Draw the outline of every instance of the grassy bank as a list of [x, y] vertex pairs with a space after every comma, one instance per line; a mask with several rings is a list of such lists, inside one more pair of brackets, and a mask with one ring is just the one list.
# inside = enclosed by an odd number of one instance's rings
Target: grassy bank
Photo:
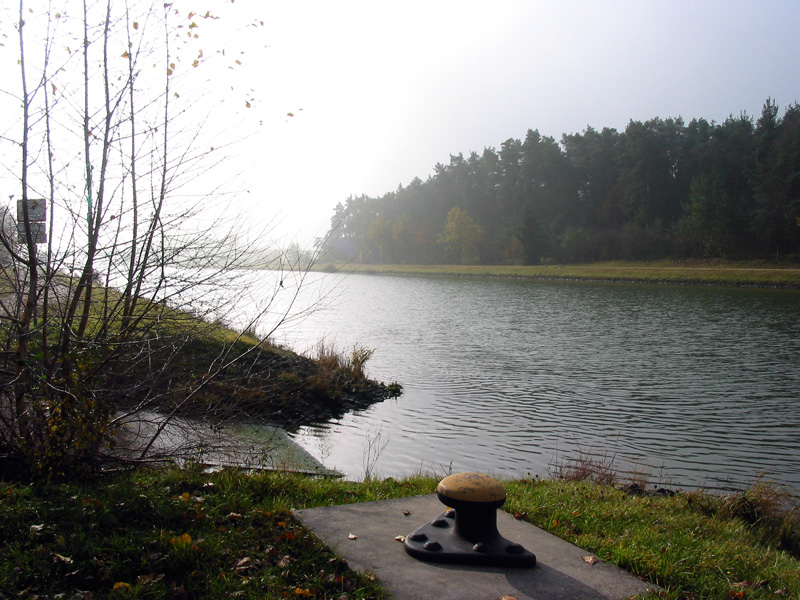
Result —
[[[171, 397], [179, 400], [204, 377], [203, 367], [214, 362], [215, 358], [225, 354], [248, 356], [224, 368], [182, 411], [187, 414], [216, 415], [221, 418], [250, 421], [265, 421], [289, 428], [305, 424], [323, 422], [400, 394], [403, 387], [395, 382], [386, 384], [367, 378], [364, 368], [373, 351], [357, 346], [349, 352], [320, 344], [312, 357], [305, 357], [285, 348], [271, 345], [246, 334], [236, 341], [228, 339], [236, 332], [211, 324], [205, 334], [195, 334], [172, 358], [167, 373], [176, 392], [160, 407], [169, 410]], [[133, 368], [129, 377], [133, 379], [143, 375]]]
[[[272, 473], [245, 475], [231, 470], [206, 475], [198, 470], [168, 471], [134, 471], [91, 484], [0, 484], [0, 598], [371, 598], [384, 598], [379, 582], [369, 573], [354, 573], [293, 519], [289, 510], [431, 493], [439, 478], [380, 479], [359, 483]], [[505, 482], [508, 495], [506, 510], [666, 589], [662, 598], [800, 598], [800, 570], [797, 510], [772, 486], [758, 486], [734, 497], [724, 498], [698, 493], [646, 495], [584, 481], [546, 481], [529, 479]]]
[[[116, 290], [98, 288], [83, 338], [73, 340], [80, 351], [62, 352], [61, 330], [64, 323], [58, 319], [56, 306], [48, 306], [50, 316], [26, 338], [28, 345], [28, 382], [20, 401], [16, 399], [19, 376], [9, 358], [18, 346], [16, 326], [7, 318], [0, 329], [0, 343], [5, 348], [6, 368], [0, 374], [0, 478], [84, 477], [108, 463], [196, 459], [197, 454], [220, 444], [210, 434], [228, 425], [265, 423], [288, 429], [333, 419], [402, 393], [402, 386], [397, 382], [385, 383], [367, 378], [365, 366], [373, 350], [357, 346], [345, 351], [322, 343], [308, 357], [245, 332], [234, 331], [221, 322], [205, 320], [189, 312], [142, 300], [136, 316], [141, 330], [121, 335], [121, 319], [112, 313], [119, 299]], [[154, 436], [169, 426], [170, 430], [153, 443]]]
[[743, 286], [800, 288], [800, 264], [778, 264], [759, 261], [737, 262], [722, 261], [688, 262], [659, 261], [650, 263], [615, 261], [586, 264], [560, 265], [492, 265], [488, 266], [468, 265], [319, 265], [322, 270], [341, 270], [345, 272], [458, 276], [499, 277], [601, 281]]

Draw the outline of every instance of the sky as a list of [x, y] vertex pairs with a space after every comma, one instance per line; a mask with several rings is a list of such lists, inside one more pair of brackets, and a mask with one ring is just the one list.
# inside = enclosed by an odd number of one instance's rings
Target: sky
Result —
[[353, 195], [378, 196], [431, 174], [436, 163], [448, 163], [450, 155], [498, 147], [507, 138], [523, 139], [528, 128], [556, 138], [591, 127], [624, 129], [629, 121], [660, 117], [704, 118], [718, 122], [744, 111], [757, 119], [766, 98], [773, 98], [782, 110], [800, 99], [800, 8], [798, 0], [637, 0], [633, 1], [443, 0], [336, 0], [206, 0], [220, 20], [202, 32], [239, 63], [233, 75], [208, 68], [205, 79], [224, 97], [213, 119], [243, 141], [233, 150], [233, 164], [216, 166], [223, 178], [228, 171], [240, 193], [234, 198], [235, 209], [260, 222], [270, 221], [270, 238], [307, 245], [328, 229], [335, 205]]
[[737, 1], [515, 1], [511, 0], [471, 1], [271, 2], [236, 0], [236, 10], [246, 5], [266, 24], [260, 32], [267, 47], [258, 48], [259, 65], [251, 74], [262, 98], [258, 110], [294, 117], [268, 122], [258, 136], [264, 157], [258, 197], [267, 206], [283, 206], [280, 229], [304, 243], [327, 230], [335, 205], [351, 195], [379, 196], [419, 177], [425, 181], [437, 162], [448, 163], [450, 155], [498, 147], [506, 138], [522, 139], [529, 128], [560, 140], [562, 134], [609, 127], [623, 131], [629, 121], [661, 117], [704, 118], [718, 122], [744, 111], [757, 118], [768, 96], [783, 109], [800, 98], [800, 1]]

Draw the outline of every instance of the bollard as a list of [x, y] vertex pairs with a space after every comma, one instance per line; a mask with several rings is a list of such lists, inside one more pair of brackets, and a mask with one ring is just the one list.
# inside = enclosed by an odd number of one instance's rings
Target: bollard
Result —
[[497, 530], [497, 509], [503, 505], [506, 499], [506, 491], [497, 479], [478, 473], [459, 473], [444, 478], [438, 485], [436, 491], [438, 498], [448, 509], [428, 523], [420, 527], [406, 537], [404, 543], [405, 551], [415, 558], [430, 562], [454, 563], [506, 567], [533, 567], [536, 563], [536, 557], [521, 545], [507, 540]]

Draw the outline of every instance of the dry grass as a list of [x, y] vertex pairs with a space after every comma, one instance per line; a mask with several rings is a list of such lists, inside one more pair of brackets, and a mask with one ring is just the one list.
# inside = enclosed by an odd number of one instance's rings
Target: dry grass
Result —
[[555, 459], [548, 467], [548, 473], [551, 478], [557, 480], [574, 482], [579, 481], [589, 481], [603, 485], [613, 485], [619, 482], [620, 474], [615, 465], [615, 456], [607, 453], [601, 454], [594, 454], [579, 449], [578, 457], [566, 459]]
[[357, 380], [363, 380], [366, 376], [365, 366], [374, 353], [374, 349], [370, 349], [358, 345], [354, 345], [349, 355], [344, 351], [340, 351], [331, 343], [322, 340], [318, 344], [312, 357], [319, 365], [328, 370], [335, 371], [344, 371]]

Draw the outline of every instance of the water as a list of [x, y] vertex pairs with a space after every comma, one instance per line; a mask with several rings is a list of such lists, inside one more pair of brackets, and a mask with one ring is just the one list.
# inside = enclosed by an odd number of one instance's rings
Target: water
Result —
[[791, 290], [530, 281], [526, 280], [362, 275], [331, 275], [306, 287], [305, 296], [317, 298], [321, 289], [333, 290], [322, 307], [279, 331], [276, 337], [303, 352], [323, 338], [343, 349], [357, 344], [376, 349], [367, 369], [372, 378], [403, 383], [404, 395], [332, 422], [298, 430], [293, 439], [326, 465], [356, 480], [368, 473], [394, 477], [421, 471], [435, 474], [471, 470], [512, 477], [552, 472], [553, 466], [580, 455], [611, 459], [618, 468], [646, 472], [653, 483], [689, 486], [735, 487], [747, 485], [762, 474], [800, 490], [800, 292]]

